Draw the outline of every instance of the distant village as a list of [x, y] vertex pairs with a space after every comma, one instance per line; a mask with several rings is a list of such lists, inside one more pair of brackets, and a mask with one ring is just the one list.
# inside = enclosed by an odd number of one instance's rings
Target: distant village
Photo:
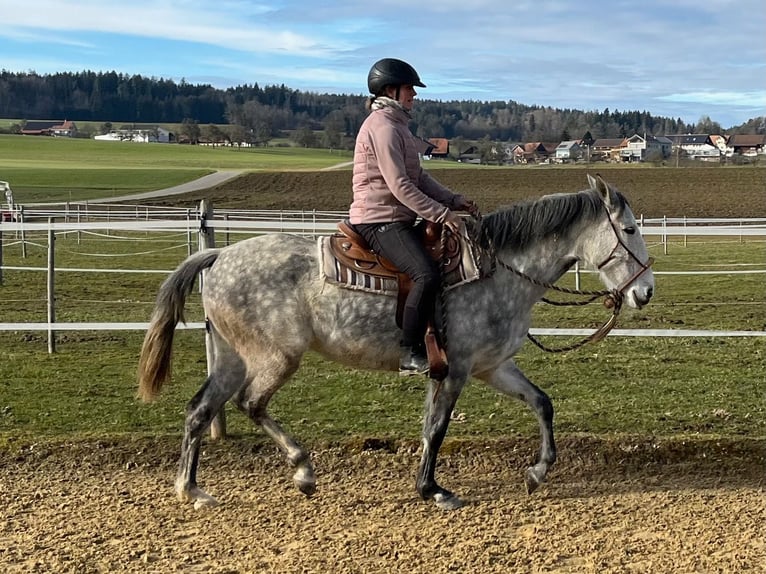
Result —
[[[432, 138], [425, 140], [423, 159], [449, 159], [464, 163], [537, 164], [592, 162], [629, 163], [633, 162], [664, 161], [679, 158], [708, 162], [721, 162], [730, 159], [745, 163], [766, 158], [766, 135], [679, 134], [662, 136], [636, 134], [623, 138], [595, 139], [588, 141], [582, 139], [552, 142], [489, 143], [485, 145], [462, 142], [466, 149], [450, 150], [450, 140], [443, 138]], [[95, 140], [145, 143], [191, 143], [158, 125], [132, 125], [94, 136]], [[77, 137], [76, 122], [63, 120], [59, 121], [27, 121], [21, 131], [21, 135], [31, 135], [61, 137]], [[222, 131], [220, 141], [208, 141], [200, 137], [198, 145], [225, 145], [248, 146], [247, 142], [232, 142]]]

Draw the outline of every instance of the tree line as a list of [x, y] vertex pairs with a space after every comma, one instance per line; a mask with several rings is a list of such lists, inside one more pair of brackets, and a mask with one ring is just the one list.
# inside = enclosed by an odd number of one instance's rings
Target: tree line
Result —
[[[348, 147], [366, 115], [363, 95], [324, 94], [295, 90], [283, 85], [260, 86], [256, 84], [220, 89], [207, 85], [110, 72], [66, 72], [41, 75], [34, 72], [17, 73], [1, 70], [0, 75], [0, 117], [27, 119], [63, 119], [102, 122], [106, 125], [131, 124], [183, 124], [182, 131], [190, 141], [206, 136], [229, 138], [233, 132], [237, 139], [258, 145], [288, 132], [300, 146]], [[526, 105], [511, 101], [443, 101], [420, 99], [413, 113], [412, 130], [423, 138], [444, 137], [454, 141], [487, 139], [500, 142], [557, 141], [581, 138], [587, 133], [594, 138], [617, 138], [638, 134], [725, 133], [720, 125], [704, 115], [696, 124], [687, 124], [679, 118], [656, 117], [645, 111], [586, 111]], [[764, 118], [756, 118], [742, 125], [727, 129], [726, 133], [764, 133]]]

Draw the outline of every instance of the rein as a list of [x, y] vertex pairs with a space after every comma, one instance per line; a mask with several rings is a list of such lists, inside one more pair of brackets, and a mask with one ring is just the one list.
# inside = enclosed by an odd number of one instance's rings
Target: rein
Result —
[[[614, 222], [611, 217], [605, 204], [603, 205], [609, 222], [617, 240], [609, 255], [596, 268], [601, 269], [614, 259], [616, 251], [621, 245], [633, 260], [640, 265], [640, 269], [617, 289], [593, 291], [565, 288], [554, 284], [540, 281], [516, 269], [499, 258], [489, 235], [485, 236], [487, 240], [492, 257], [500, 266], [521, 278], [537, 286], [567, 294], [584, 296], [588, 296], [588, 300], [575, 302], [565, 302], [553, 301], [543, 297], [541, 301], [556, 306], [584, 306], [601, 297], [605, 297], [603, 304], [606, 308], [612, 310], [611, 316], [596, 330], [592, 334], [577, 342], [566, 346], [554, 348], [545, 346], [528, 331], [527, 337], [532, 343], [545, 352], [554, 353], [567, 352], [581, 347], [587, 344], [602, 341], [617, 324], [617, 318], [621, 310], [624, 297], [624, 291], [651, 267], [654, 262], [654, 258], [650, 257], [646, 263], [641, 262], [639, 258], [633, 253], [621, 238]], [[480, 221], [481, 215], [476, 217]]]
[[553, 284], [540, 281], [512, 267], [495, 255], [495, 259], [502, 267], [518, 276], [535, 285], [567, 294], [589, 296], [588, 300], [576, 302], [560, 302], [542, 298], [543, 302], [556, 306], [583, 306], [589, 304], [602, 296], [606, 297], [603, 303], [605, 307], [612, 310], [612, 315], [595, 331], [590, 335], [579, 341], [566, 346], [553, 348], [545, 345], [528, 332], [527, 337], [533, 344], [545, 352], [554, 353], [567, 352], [581, 347], [587, 344], [601, 341], [616, 325], [618, 316], [622, 307], [624, 286], [621, 290], [608, 290], [592, 291], [564, 288]]

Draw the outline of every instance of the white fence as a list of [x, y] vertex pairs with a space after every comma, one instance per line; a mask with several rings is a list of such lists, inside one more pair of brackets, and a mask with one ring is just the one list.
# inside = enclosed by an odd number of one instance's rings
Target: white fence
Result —
[[[102, 231], [157, 232], [186, 231], [189, 252], [193, 243], [203, 245], [214, 229], [225, 234], [225, 244], [229, 243], [231, 234], [255, 234], [286, 232], [315, 236], [334, 232], [338, 221], [346, 216], [345, 212], [323, 211], [284, 211], [218, 210], [213, 217], [203, 215], [206, 208], [189, 209], [118, 205], [91, 207], [86, 204], [78, 204], [57, 209], [18, 209], [14, 214], [16, 221], [0, 222], [0, 236], [4, 241], [13, 235], [12, 243], [20, 243], [23, 250], [33, 234], [47, 235], [52, 247], [54, 234]], [[664, 218], [640, 218], [641, 233], [648, 238], [658, 236], [666, 253], [670, 236], [690, 237], [714, 236], [761, 240], [766, 239], [766, 218], [727, 219], [723, 218]], [[49, 321], [42, 323], [0, 323], [0, 331], [48, 331], [50, 340], [58, 330], [145, 330], [149, 324], [144, 322], [100, 323], [55, 323], [53, 273], [71, 271], [105, 273], [169, 273], [169, 270], [79, 269], [55, 267], [52, 252], [47, 267], [4, 266], [0, 241], [0, 283], [3, 270], [47, 272], [49, 287]], [[610, 336], [681, 337], [765, 337], [765, 331], [721, 331], [640, 329], [636, 330], [614, 329]], [[766, 268], [716, 271], [677, 271], [655, 272], [656, 275], [766, 274]], [[587, 335], [591, 331], [580, 329], [532, 329], [532, 335]], [[203, 323], [190, 323], [179, 328], [202, 329]]]

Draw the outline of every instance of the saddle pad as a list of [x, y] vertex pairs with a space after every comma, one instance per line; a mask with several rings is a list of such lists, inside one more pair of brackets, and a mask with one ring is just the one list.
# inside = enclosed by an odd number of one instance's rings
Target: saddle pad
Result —
[[[378, 276], [367, 274], [358, 269], [353, 269], [339, 262], [331, 252], [329, 236], [321, 236], [317, 239], [320, 273], [327, 281], [345, 288], [396, 296], [398, 292], [398, 284], [395, 278], [383, 278]], [[482, 273], [482, 266], [474, 251], [472, 244], [461, 237], [461, 260], [459, 265], [444, 278], [445, 290], [449, 290], [465, 283], [477, 280], [490, 273]]]
[[384, 278], [364, 273], [359, 270], [350, 268], [340, 263], [334, 256], [331, 250], [329, 236], [320, 236], [317, 241], [318, 247], [320, 274], [327, 281], [349, 289], [385, 294], [391, 296], [396, 296], [398, 291], [398, 284], [395, 278]]

